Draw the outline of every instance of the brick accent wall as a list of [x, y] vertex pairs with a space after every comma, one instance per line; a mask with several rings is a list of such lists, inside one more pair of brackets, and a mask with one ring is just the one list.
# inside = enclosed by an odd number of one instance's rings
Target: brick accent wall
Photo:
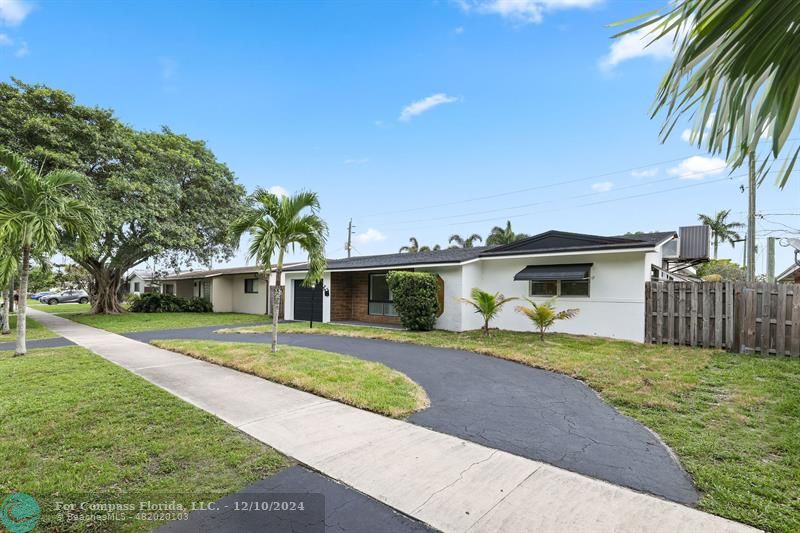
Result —
[[372, 315], [368, 314], [369, 286], [369, 272], [331, 272], [331, 321], [338, 321], [353, 320], [367, 322], [389, 324], [400, 324], [399, 317]]

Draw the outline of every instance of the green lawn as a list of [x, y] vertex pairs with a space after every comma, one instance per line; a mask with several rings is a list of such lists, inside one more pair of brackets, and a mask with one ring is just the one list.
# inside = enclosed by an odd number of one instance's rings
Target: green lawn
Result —
[[2, 422], [0, 433], [0, 463], [4, 466], [0, 480], [0, 496], [16, 490], [35, 496], [44, 512], [38, 530], [108, 530], [139, 531], [151, 528], [156, 524], [137, 522], [132, 517], [120, 523], [96, 524], [92, 527], [67, 527], [58, 521], [51, 509], [56, 499], [98, 502], [139, 501], [139, 497], [156, 501], [174, 500], [186, 504], [194, 500], [212, 501], [286, 468], [291, 462], [275, 451], [252, 439], [232, 427], [123, 369], [80, 347], [32, 350], [25, 357], [11, 358], [8, 352], [0, 352], [0, 411]]
[[28, 300], [28, 306], [34, 309], [50, 313], [87, 313], [91, 308], [91, 304], [67, 303], [63, 303], [51, 305], [44, 303], [40, 303], [34, 300]]
[[[29, 316], [26, 321], [27, 328], [26, 337], [27, 341], [59, 337], [57, 335], [37, 322]], [[0, 335], [0, 343], [5, 342], [12, 342], [16, 340], [17, 315], [13, 314], [9, 316], [9, 321], [11, 333], [8, 335]]]
[[[551, 334], [543, 344], [532, 333], [494, 332], [488, 340], [478, 332], [453, 333], [441, 331], [419, 332], [324, 324], [317, 324], [312, 331], [304, 324], [281, 324], [281, 331], [366, 337], [469, 350], [563, 373], [585, 381], [612, 405], [656, 431], [673, 449], [704, 495], [698, 505], [701, 509], [771, 531], [800, 532], [800, 359], [738, 355], [703, 349], [646, 345], [600, 338]], [[269, 327], [239, 329], [266, 332]]]
[[357, 407], [397, 418], [405, 417], [428, 406], [430, 402], [424, 389], [405, 375], [382, 364], [352, 357], [318, 350], [281, 345], [276, 355], [271, 353], [267, 345], [260, 344], [191, 340], [157, 340], [152, 343], [160, 347], [235, 369]]
[[126, 312], [118, 315], [105, 315], [77, 314], [67, 315], [63, 317], [88, 325], [116, 333], [125, 333], [156, 330], [199, 327], [206, 326], [252, 324], [267, 322], [268, 318], [263, 315], [236, 313], [130, 313]]

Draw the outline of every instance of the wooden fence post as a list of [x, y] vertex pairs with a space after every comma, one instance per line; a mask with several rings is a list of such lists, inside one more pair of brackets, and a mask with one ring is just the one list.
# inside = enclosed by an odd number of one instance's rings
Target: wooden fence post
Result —
[[653, 343], [652, 328], [652, 299], [651, 295], [652, 287], [652, 282], [646, 282], [645, 287], [645, 343], [651, 344]]

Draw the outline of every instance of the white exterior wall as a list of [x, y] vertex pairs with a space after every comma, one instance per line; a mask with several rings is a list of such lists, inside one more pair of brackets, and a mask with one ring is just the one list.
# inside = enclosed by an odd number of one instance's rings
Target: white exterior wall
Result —
[[[266, 281], [252, 274], [240, 274], [242, 275], [221, 276], [230, 280], [232, 293], [232, 312], [255, 314], [266, 314], [268, 293], [267, 288]], [[256, 279], [257, 293], [245, 293], [245, 279]]]
[[[283, 296], [284, 316], [284, 320], [294, 320], [294, 286], [296, 280], [303, 280], [305, 277], [305, 273], [284, 273], [285, 287], [285, 291]], [[322, 313], [323, 323], [330, 322], [331, 304], [331, 298], [323, 293], [323, 308]], [[331, 286], [331, 276], [330, 272], [325, 272], [322, 282], [329, 290]]]
[[419, 272], [428, 272], [439, 275], [444, 280], [444, 310], [441, 316], [438, 317], [435, 326], [438, 329], [442, 329], [454, 331], [462, 331], [462, 308], [463, 304], [459, 300], [462, 295], [462, 266], [452, 266], [450, 267], [435, 267], [418, 269]]
[[[646, 254], [640, 252], [593, 254], [568, 256], [492, 259], [482, 261], [481, 289], [490, 292], [500, 292], [506, 296], [527, 297], [529, 293], [529, 283], [525, 281], [513, 281], [514, 275], [528, 265], [567, 264], [574, 263], [592, 263], [589, 297], [561, 297], [557, 299], [557, 309], [576, 308], [580, 311], [574, 319], [556, 322], [551, 330], [560, 332], [627, 339], [642, 342], [644, 337], [644, 285], [649, 264], [645, 260]], [[526, 302], [511, 302], [505, 306], [491, 326], [518, 331], [534, 331], [534, 327], [524, 315], [515, 311], [514, 307]], [[547, 298], [532, 298], [537, 302], [543, 302]]]
[[232, 284], [230, 278], [226, 276], [221, 276], [219, 277], [211, 278], [211, 301], [214, 312], [231, 312], [233, 308], [232, 301]]
[[[145, 282], [140, 276], [134, 275], [129, 281], [128, 292], [131, 294], [140, 295], [144, 293], [145, 289]], [[134, 291], [135, 283], [139, 283], [139, 291]]]

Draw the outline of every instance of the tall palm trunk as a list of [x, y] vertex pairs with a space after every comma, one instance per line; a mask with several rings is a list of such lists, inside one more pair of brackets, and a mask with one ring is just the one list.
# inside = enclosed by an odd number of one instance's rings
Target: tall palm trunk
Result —
[[31, 247], [29, 244], [24, 244], [22, 251], [22, 258], [20, 274], [20, 279], [18, 291], [19, 297], [17, 309], [17, 332], [15, 356], [21, 356], [26, 354], [26, 321], [27, 301], [26, 303], [29, 276]]
[[10, 315], [10, 302], [13, 298], [13, 292], [10, 287], [11, 287], [10, 283], [5, 289], [3, 293], [4, 299], [4, 304], [2, 310], [2, 317], [0, 317], [0, 334], [5, 335], [10, 334], [9, 313]]
[[714, 235], [713, 246], [714, 260], [718, 259], [718, 244], [719, 242], [718, 235], [715, 231]]
[[281, 306], [281, 297], [282, 293], [281, 284], [283, 261], [283, 250], [279, 251], [278, 261], [276, 267], [276, 281], [274, 291], [272, 321], [272, 334], [271, 353], [277, 353], [278, 333], [278, 324]]

